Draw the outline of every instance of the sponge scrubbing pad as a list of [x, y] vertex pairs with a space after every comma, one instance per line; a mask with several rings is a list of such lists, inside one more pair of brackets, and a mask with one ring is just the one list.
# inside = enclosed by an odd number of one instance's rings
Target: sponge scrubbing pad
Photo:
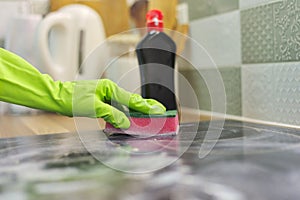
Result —
[[166, 114], [158, 115], [151, 115], [143, 114], [139, 112], [134, 112], [130, 111], [127, 115], [129, 119], [131, 124], [129, 128], [127, 129], [122, 129], [114, 128], [110, 123], [106, 123], [106, 128], [105, 126], [104, 132], [109, 134], [116, 133], [122, 133], [134, 135], [145, 135], [168, 134], [175, 134], [174, 135], [178, 132], [179, 122], [177, 110], [169, 110], [164, 113]]

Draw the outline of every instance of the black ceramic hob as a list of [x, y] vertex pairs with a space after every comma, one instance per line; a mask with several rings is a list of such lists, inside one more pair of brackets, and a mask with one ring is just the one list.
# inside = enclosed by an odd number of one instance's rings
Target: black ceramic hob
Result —
[[[171, 136], [135, 137], [127, 135], [114, 134], [106, 137], [102, 131], [91, 131], [83, 134], [71, 133], [3, 139], [0, 140], [0, 199], [122, 199], [205, 199], [222, 200], [299, 199], [300, 177], [300, 130], [287, 128], [234, 121], [225, 121], [224, 126], [209, 126], [210, 122], [192, 123], [181, 124], [178, 136]], [[219, 138], [212, 138], [208, 136], [218, 132], [222, 133]]]

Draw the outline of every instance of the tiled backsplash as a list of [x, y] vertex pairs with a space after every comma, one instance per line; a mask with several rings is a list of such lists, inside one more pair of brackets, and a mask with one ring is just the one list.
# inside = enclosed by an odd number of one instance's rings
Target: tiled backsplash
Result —
[[[241, 115], [246, 117], [263, 120], [296, 125], [300, 125], [300, 7], [300, 0], [286, 0], [282, 1], [274, 0], [240, 0], [237, 8], [234, 1], [226, 2], [232, 6], [227, 11], [225, 6], [222, 12], [211, 12], [205, 15], [196, 13], [196, 9], [201, 10], [209, 5], [217, 8], [222, 5], [219, 1], [203, 0], [203, 5], [198, 4], [201, 8], [195, 8], [189, 9], [194, 20], [191, 21], [191, 37], [204, 46], [212, 57], [220, 71], [224, 82], [227, 98], [227, 114]], [[210, 110], [210, 97], [202, 77], [197, 76], [197, 71], [208, 70], [212, 66], [205, 66], [205, 61], [201, 62], [196, 52], [191, 51], [192, 59], [196, 59], [199, 64], [203, 68], [195, 67], [190, 70], [181, 71], [191, 83], [197, 95], [200, 109], [206, 110]]]
[[274, 57], [275, 61], [300, 61], [300, 0], [289, 0], [285, 2], [280, 2], [273, 4], [274, 26], [274, 45], [275, 53]]
[[274, 115], [274, 120], [286, 123], [293, 124], [300, 124], [300, 61], [295, 63], [278, 63], [273, 66], [273, 72], [272, 76], [275, 80], [274, 87], [274, 91], [275, 101], [273, 109]]
[[[240, 67], [226, 67], [219, 69], [224, 84], [226, 95], [226, 104], [227, 114], [236, 115], [241, 115], [241, 76]], [[204, 74], [209, 74], [210, 72], [214, 73], [214, 69], [202, 69], [198, 70], [185, 70], [180, 72], [186, 79], [190, 81], [192, 87], [196, 93], [199, 105], [198, 107], [202, 110], [211, 111], [211, 96], [208, 89], [206, 84], [202, 76]], [[181, 106], [189, 106], [188, 102], [190, 98], [190, 95], [187, 95], [183, 102], [180, 103], [184, 104]]]
[[242, 112], [244, 116], [253, 118], [258, 119], [271, 121], [273, 116], [270, 111], [274, 105], [272, 104], [274, 92], [273, 93], [274, 81], [272, 77], [272, 65], [264, 64], [258, 64], [256, 65], [243, 65], [242, 68], [242, 103], [243, 101], [242, 108]]
[[241, 11], [241, 22], [242, 44], [242, 57], [243, 63], [260, 63], [271, 62], [294, 61], [300, 60], [300, 11], [299, 0], [290, 0], [286, 1], [282, 1], [253, 8]]
[[270, 62], [274, 60], [274, 41], [273, 34], [274, 28], [273, 23], [273, 10], [271, 5], [266, 5], [259, 7], [241, 11], [241, 17], [242, 51], [242, 59], [243, 63], [261, 63]]
[[274, 121], [283, 123], [300, 125], [300, 62], [292, 62], [288, 63], [271, 63], [265, 64], [243, 65], [242, 70], [243, 111], [244, 116], [263, 120]]

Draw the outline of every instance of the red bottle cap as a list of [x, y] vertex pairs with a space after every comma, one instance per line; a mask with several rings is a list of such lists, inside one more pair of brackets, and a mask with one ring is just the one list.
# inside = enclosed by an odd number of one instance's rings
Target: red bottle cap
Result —
[[154, 30], [158, 31], [162, 31], [163, 27], [163, 15], [161, 11], [159, 10], [153, 9], [155, 10], [151, 10], [147, 13], [146, 17], [147, 21], [147, 25], [148, 31]]

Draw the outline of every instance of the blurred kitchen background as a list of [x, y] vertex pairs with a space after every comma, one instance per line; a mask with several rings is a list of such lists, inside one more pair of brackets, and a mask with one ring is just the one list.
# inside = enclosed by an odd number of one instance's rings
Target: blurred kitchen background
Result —
[[[120, 32], [137, 33], [131, 29], [144, 27], [144, 17], [148, 8], [157, 8], [162, 9], [165, 15], [165, 27], [191, 37], [190, 40], [176, 42], [180, 51], [196, 65], [189, 64], [184, 57], [178, 57], [177, 66], [180, 73], [188, 80], [192, 87], [192, 91], [178, 81], [177, 88], [181, 106], [187, 108], [191, 112], [198, 113], [198, 108], [204, 113], [211, 111], [211, 97], [204, 79], [201, 75], [214, 71], [216, 65], [220, 73], [224, 83], [226, 94], [226, 114], [230, 116], [237, 116], [266, 121], [295, 125], [300, 125], [300, 14], [300, 0], [193, 0], [170, 0], [166, 1], [156, 0], [145, 1], [125, 0], [101, 0], [97, 1], [69, 0], [0, 0], [0, 46], [10, 49], [6, 40], [13, 37], [7, 37], [10, 24], [10, 20], [16, 15], [36, 15], [29, 24], [33, 25], [64, 6], [74, 3], [84, 4], [91, 8], [99, 14], [100, 18], [99, 42], [109, 38], [112, 43], [118, 43], [117, 50], [122, 45], [128, 49], [129, 54], [117, 61], [130, 67], [119, 69], [120, 63], [113, 63], [111, 68], [105, 72], [107, 77], [112, 79], [116, 78], [115, 73], [121, 75], [132, 68], [129, 68], [136, 63], [135, 57], [130, 55], [134, 50], [134, 44], [141, 38], [129, 36], [121, 37]], [[38, 64], [38, 52], [32, 51], [33, 55], [28, 55], [28, 60], [43, 72], [50, 73], [43, 66]], [[200, 44], [210, 56], [213, 62], [207, 61], [207, 57], [200, 55], [197, 48], [191, 42]], [[139, 77], [130, 76], [131, 85], [125, 85], [126, 89], [139, 83]], [[195, 92], [198, 101], [197, 105], [190, 102], [192, 92]], [[0, 104], [0, 113], [6, 113], [4, 103]], [[21, 38], [22, 33], [18, 32]]]

